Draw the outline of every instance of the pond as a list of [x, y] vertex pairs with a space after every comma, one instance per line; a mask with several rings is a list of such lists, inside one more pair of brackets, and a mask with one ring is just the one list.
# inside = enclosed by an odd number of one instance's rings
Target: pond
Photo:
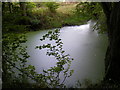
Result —
[[[84, 87], [84, 84], [88, 81], [91, 83], [96, 83], [103, 79], [104, 73], [105, 73], [105, 69], [104, 60], [107, 47], [107, 43], [108, 43], [106, 34], [98, 34], [98, 33], [95, 29], [95, 31], [92, 30], [92, 26], [96, 23], [92, 21], [87, 22], [89, 23], [83, 25], [77, 26], [67, 26], [60, 28], [60, 38], [61, 38], [63, 43], [63, 47], [66, 53], [70, 54], [71, 57], [74, 58], [74, 61], [72, 61], [71, 67], [74, 71], [73, 75], [69, 78], [67, 79], [65, 84], [70, 87], [75, 85], [78, 80], [81, 82], [83, 87]], [[50, 30], [41, 30], [39, 31], [38, 31], [27, 33], [27, 43], [26, 43], [28, 47], [27, 49], [28, 53], [31, 57], [29, 59], [29, 63], [35, 66], [38, 73], [41, 73], [43, 69], [47, 69], [55, 65], [56, 61], [54, 57], [47, 56], [46, 54], [46, 50], [39, 50], [34, 48], [37, 46], [42, 45], [46, 43], [46, 44], [50, 42], [51, 41], [47, 40], [43, 42], [40, 41], [40, 38]]]

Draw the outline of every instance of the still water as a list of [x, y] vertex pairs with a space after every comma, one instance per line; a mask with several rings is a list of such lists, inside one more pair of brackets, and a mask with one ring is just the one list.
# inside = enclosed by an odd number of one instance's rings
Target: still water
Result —
[[[105, 69], [104, 60], [105, 54], [107, 46], [107, 35], [105, 34], [98, 34], [98, 32], [92, 30], [92, 27], [95, 23], [91, 21], [90, 20], [87, 24], [78, 26], [67, 26], [60, 29], [60, 38], [62, 39], [64, 51], [68, 54], [70, 54], [71, 57], [74, 58], [74, 61], [72, 61], [71, 68], [72, 70], [73, 68], [74, 72], [72, 76], [66, 80], [66, 85], [69, 86], [74, 86], [78, 80], [83, 84], [83, 88], [86, 80], [88, 80], [93, 83], [96, 83], [103, 79], [104, 74], [105, 72], [104, 67]], [[28, 53], [31, 57], [29, 59], [29, 63], [35, 66], [38, 73], [41, 73], [43, 69], [47, 69], [55, 65], [56, 61], [54, 57], [50, 56], [46, 56], [46, 50], [41, 50], [35, 49], [35, 47], [41, 45], [49, 43], [51, 41], [47, 40], [42, 42], [41, 43], [40, 38], [50, 30], [40, 30], [42, 31], [37, 31], [28, 33], [27, 36], [28, 41], [26, 43], [28, 47], [27, 49]]]

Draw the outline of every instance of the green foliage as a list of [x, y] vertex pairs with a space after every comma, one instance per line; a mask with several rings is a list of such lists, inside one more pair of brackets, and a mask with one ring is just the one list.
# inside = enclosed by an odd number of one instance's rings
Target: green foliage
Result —
[[87, 15], [92, 19], [97, 19], [99, 15], [102, 11], [102, 9], [100, 5], [98, 4], [100, 3], [88, 2], [83, 2], [79, 3], [76, 7], [76, 13], [80, 15], [82, 14], [83, 15]]
[[[31, 27], [33, 23], [35, 25], [36, 24], [37, 26], [38, 22], [37, 25], [35, 21], [35, 23], [33, 22], [31, 17], [29, 16], [22, 16], [23, 13], [22, 12], [20, 7], [20, 3], [15, 3], [11, 2], [12, 6], [11, 10], [12, 8], [12, 13], [9, 12], [9, 7], [6, 5], [9, 5], [9, 3], [4, 3], [3, 12], [3, 21], [2, 19], [3, 23], [3, 32], [23, 32], [28, 30], [28, 27], [30, 30], [30, 25]], [[23, 3], [26, 5], [27, 11], [26, 9], [27, 15], [31, 13], [30, 12], [34, 7], [35, 9], [35, 3], [31, 2], [30, 2]]]
[[106, 33], [107, 31], [107, 27], [106, 18], [104, 13], [101, 13], [99, 16], [99, 17], [96, 24], [93, 26], [93, 30], [98, 30], [98, 33]]
[[[63, 43], [62, 42], [60, 38], [59, 40], [59, 30], [55, 30], [53, 33], [53, 31], [49, 31], [46, 35], [45, 34], [41, 40], [42, 41], [48, 38], [49, 39], [53, 41], [55, 41], [56, 45], [47, 44], [45, 45], [35, 47], [41, 49], [47, 48], [48, 49], [46, 53], [46, 55], [50, 56], [54, 56], [55, 57], [57, 61], [55, 66], [43, 71], [41, 74], [39, 74], [34, 70], [36, 70], [34, 66], [27, 64], [27, 61], [30, 56], [27, 54], [26, 49], [28, 47], [23, 47], [23, 45], [26, 41], [26, 39], [24, 35], [14, 34], [12, 33], [8, 34], [4, 34], [3, 37], [3, 55], [2, 53], [3, 59], [3, 88], [39, 88], [43, 88], [47, 87], [52, 88], [63, 88], [65, 87], [64, 83], [67, 78], [71, 76], [74, 71], [72, 70], [70, 70], [70, 64], [73, 59], [72, 57], [71, 59], [69, 54], [65, 54], [65, 52], [62, 47]], [[31, 80], [35, 82], [35, 85], [28, 82]], [[59, 77], [62, 76], [62, 78]]]
[[[23, 13], [21, 12], [20, 3], [14, 2], [12, 2], [12, 13], [10, 13], [8, 5], [9, 5], [8, 3], [4, 3], [3, 12], [3, 32], [12, 32], [10, 31], [18, 32], [22, 32], [30, 30], [32, 30], [34, 31], [38, 29], [38, 28], [41, 29], [56, 28], [64, 26], [79, 25], [85, 21], [89, 19], [85, 17], [87, 16], [79, 16], [75, 14], [77, 13], [73, 13], [74, 10], [73, 6], [69, 6], [68, 4], [68, 6], [64, 6], [64, 9], [63, 6], [58, 4], [59, 3], [51, 2], [42, 2], [38, 3], [30, 2], [25, 2], [26, 8], [26, 15], [28, 16], [22, 16]], [[65, 12], [66, 13], [61, 13], [59, 9], [57, 8], [61, 8], [62, 6], [62, 8]], [[72, 7], [73, 9], [73, 11], [67, 10], [67, 8], [71, 8]]]
[[7, 32], [23, 32], [27, 30], [27, 26], [23, 25], [14, 25], [10, 24], [12, 25], [2, 25], [4, 26], [3, 30], [5, 31], [2, 31], [6, 33]]
[[107, 26], [105, 25], [107, 25], [105, 21], [107, 20], [105, 20], [106, 18], [104, 14], [101, 6], [100, 3], [92, 2], [83, 2], [79, 3], [76, 7], [76, 14], [84, 16], [88, 16], [90, 20], [91, 19], [96, 20], [97, 23], [96, 24], [93, 28], [94, 29], [99, 30], [100, 33], [104, 33], [107, 29], [106, 30]]
[[30, 15], [33, 9], [36, 8], [36, 3], [32, 2], [26, 2], [26, 7], [27, 11], [26, 11], [28, 15]]
[[3, 71], [2, 76], [3, 74], [3, 87], [12, 87], [12, 85], [11, 84], [15, 82], [16, 82], [16, 78], [20, 78], [21, 76], [20, 82], [24, 83], [24, 79], [23, 74], [25, 73], [21, 72], [20, 73], [16, 73], [17, 71], [19, 72], [18, 68], [19, 70], [19, 67], [21, 71], [22, 69], [26, 64], [25, 63], [27, 62], [27, 58], [29, 58], [29, 55], [27, 53], [25, 48], [27, 47], [23, 47], [22, 48], [21, 43], [25, 43], [26, 41], [25, 37], [24, 35], [20, 35], [14, 34], [10, 33], [12, 34], [7, 34], [3, 35], [3, 40], [2, 44], [3, 42], [2, 49], [3, 49], [2, 52], [2, 58], [3, 56], [2, 60], [3, 58], [2, 62], [3, 66], [2, 67]]
[[27, 4], [27, 8], [29, 9], [36, 8], [36, 3], [32, 2], [26, 2]]
[[[3, 37], [3, 43], [2, 58], [3, 56], [2, 64], [3, 74], [2, 72], [3, 78], [2, 76], [3, 84], [3, 88], [32, 88], [37, 87], [38, 89], [39, 85], [42, 89], [42, 87], [46, 87], [44, 80], [45, 76], [41, 74], [37, 74], [35, 70], [35, 67], [31, 65], [29, 65], [28, 66], [27, 61], [30, 56], [28, 55], [26, 51], [26, 47], [23, 47], [23, 45], [26, 41], [25, 35], [14, 34], [10, 33], [11, 34], [4, 34]], [[31, 81], [31, 80], [36, 82], [36, 86], [35, 86], [29, 82]], [[40, 84], [37, 84], [38, 83]]]
[[3, 33], [6, 32], [4, 33], [8, 32], [6, 33], [11, 32], [22, 32], [27, 31], [30, 23], [30, 18], [26, 16], [20, 16], [20, 14], [18, 13], [13, 13], [15, 14], [11, 13], [12, 14], [7, 13], [5, 14], [4, 14], [2, 19], [3, 29]]
[[[47, 48], [47, 53], [45, 54], [49, 56], [53, 56], [55, 57], [57, 61], [55, 66], [50, 68], [51, 69], [45, 70], [43, 70], [44, 74], [47, 78], [47, 81], [46, 81], [49, 85], [49, 87], [55, 87], [53, 88], [58, 87], [65, 87], [65, 85], [63, 83], [65, 82], [66, 78], [70, 77], [74, 71], [72, 70], [70, 70], [70, 66], [71, 62], [73, 59], [74, 58], [71, 58], [69, 54], [65, 54], [65, 52], [62, 47], [63, 45], [62, 41], [61, 40], [60, 38], [59, 40], [59, 36], [60, 30], [56, 29], [54, 32], [50, 31], [46, 34], [44, 35], [42, 39], [39, 39], [42, 41], [46, 39], [47, 39], [51, 40], [55, 42], [55, 45], [47, 44], [45, 44], [41, 46], [39, 46], [35, 47], [41, 49], [39, 50], [46, 48]], [[60, 78], [61, 74], [62, 76], [62, 81]]]
[[34, 29], [39, 28], [40, 28], [40, 25], [41, 21], [36, 18], [37, 19], [31, 19], [30, 22], [31, 27], [30, 25], [31, 29], [32, 29], [36, 30]]
[[46, 5], [51, 12], [54, 13], [55, 13], [57, 8], [58, 8], [59, 4], [55, 2], [47, 2]]
[[30, 19], [31, 21], [30, 17], [26, 16], [20, 16], [19, 18], [15, 18], [15, 22], [13, 22], [14, 24], [25, 25], [29, 25], [30, 23]]

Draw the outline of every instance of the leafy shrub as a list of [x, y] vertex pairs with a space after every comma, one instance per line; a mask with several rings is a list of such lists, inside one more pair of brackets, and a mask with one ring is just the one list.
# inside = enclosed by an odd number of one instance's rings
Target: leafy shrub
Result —
[[31, 9], [36, 7], [36, 3], [32, 2], [27, 2], [27, 8]]
[[36, 19], [31, 19], [30, 24], [31, 22], [31, 24], [30, 28], [35, 29], [40, 27], [40, 20]]
[[[73, 58], [71, 58], [69, 54], [65, 54], [65, 52], [62, 47], [63, 44], [59, 38], [59, 30], [55, 30], [54, 32], [50, 31], [45, 35], [44, 35], [42, 39], [39, 39], [42, 41], [48, 38], [49, 39], [55, 41], [56, 45], [54, 46], [50, 44], [48, 44], [40, 46], [36, 46], [36, 48], [41, 49], [47, 48], [48, 49], [46, 53], [48, 56], [52, 56], [51, 55], [55, 57], [57, 61], [55, 66], [53, 67], [51, 67], [47, 70], [43, 70], [43, 73], [39, 74], [35, 71], [35, 67], [31, 65], [27, 64], [27, 61], [30, 56], [28, 55], [26, 51], [26, 47], [22, 47], [24, 46], [20, 45], [26, 42], [26, 39], [24, 35], [14, 34], [4, 34], [3, 37], [3, 74], [3, 88], [36, 88], [34, 87], [41, 88], [47, 88], [45, 87], [54, 88], [63, 88], [65, 87], [64, 83], [66, 79], [72, 75], [73, 71], [74, 70], [70, 70], [70, 65]], [[35, 86], [28, 81], [30, 80], [35, 81]], [[62, 81], [60, 78], [61, 74], [63, 76]]]
[[[45, 75], [47, 80], [46, 79], [47, 86], [51, 87], [52, 88], [61, 88], [65, 87], [64, 83], [67, 78], [71, 76], [74, 71], [75, 70], [70, 70], [70, 66], [73, 59], [74, 58], [71, 58], [69, 54], [65, 54], [65, 50], [64, 52], [62, 45], [63, 47], [63, 44], [61, 40], [60, 38], [59, 40], [59, 36], [60, 30], [56, 29], [54, 32], [50, 31], [46, 34], [44, 35], [42, 39], [39, 39], [42, 41], [46, 39], [47, 39], [51, 40], [55, 42], [55, 45], [49, 44], [50, 43], [46, 44], [41, 45], [43, 46], [38, 46], [35, 48], [41, 49], [39, 50], [47, 48], [47, 53], [45, 54], [49, 56], [53, 56], [55, 57], [57, 61], [55, 66], [50, 68], [51, 69], [45, 70], [43, 70], [44, 74]], [[62, 76], [62, 79], [59, 77]]]
[[57, 8], [58, 8], [59, 4], [58, 4], [54, 2], [47, 2], [46, 5], [51, 12], [55, 13]]
[[102, 9], [99, 3], [89, 2], [82, 2], [78, 4], [77, 3], [76, 9], [76, 13], [79, 15], [87, 15], [91, 18], [89, 19], [98, 19], [99, 15], [102, 13]]
[[[5, 14], [3, 17], [3, 22], [2, 20], [3, 26], [3, 34], [5, 32], [16, 31], [14, 32], [19, 32], [23, 31], [23, 32], [27, 30], [29, 26], [30, 22], [30, 18], [27, 16], [19, 16], [19, 13], [15, 14], [17, 13], [13, 14]], [[17, 17], [17, 18], [16, 19], [16, 17]]]
[[20, 16], [19, 18], [15, 18], [15, 24], [24, 25], [29, 25], [30, 23], [30, 19], [31, 21], [30, 17], [26, 16]]
[[101, 6], [100, 3], [88, 2], [82, 2], [80, 3], [76, 6], [76, 14], [80, 15], [81, 16], [88, 16], [90, 20], [91, 19], [96, 20], [96, 22], [97, 22], [93, 28], [93, 30], [96, 29], [94, 30], [99, 30], [100, 33], [104, 33], [107, 29], [106, 30], [107, 26], [105, 25], [107, 25], [105, 21], [107, 20], [105, 20], [106, 18], [104, 14]]
[[2, 62], [3, 66], [2, 67], [3, 71], [2, 75], [4, 76], [2, 78], [3, 82], [3, 88], [8, 88], [16, 86], [12, 84], [15, 82], [16, 82], [16, 78], [18, 78], [19, 80], [19, 77], [21, 81], [19, 81], [25, 83], [24, 80], [23, 73], [24, 72], [19, 72], [20, 69], [22, 71], [22, 69], [25, 65], [26, 61], [27, 63], [27, 59], [29, 56], [27, 53], [25, 48], [27, 47], [23, 47], [22, 48], [21, 43], [25, 43], [26, 41], [25, 36], [23, 35], [14, 34], [10, 33], [12, 34], [7, 34], [3, 35], [3, 39], [2, 44], [3, 42], [2, 49], [3, 49], [2, 52], [2, 58], [3, 56], [2, 60], [3, 58]]
[[29, 25], [18, 25], [8, 24], [4, 24], [2, 29], [3, 31], [3, 33], [14, 32], [24, 32], [28, 30]]
[[32, 10], [35, 8], [36, 8], [36, 3], [32, 2], [26, 2], [27, 14], [28, 15], [30, 15]]

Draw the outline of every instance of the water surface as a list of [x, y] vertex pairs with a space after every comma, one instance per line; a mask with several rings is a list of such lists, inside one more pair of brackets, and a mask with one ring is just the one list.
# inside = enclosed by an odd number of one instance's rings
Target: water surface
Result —
[[[66, 53], [70, 54], [70, 56], [74, 58], [74, 61], [72, 61], [71, 67], [74, 71], [73, 75], [68, 79], [66, 81], [66, 85], [69, 86], [74, 86], [76, 81], [78, 81], [78, 80], [82, 83], [84, 83], [86, 79], [87, 80], [92, 81], [90, 82], [94, 83], [98, 82], [103, 79], [104, 74], [105, 70], [104, 59], [107, 46], [107, 35], [103, 34], [98, 34], [97, 31], [93, 31], [92, 29], [92, 25], [95, 23], [90, 21], [87, 24], [78, 26], [67, 26], [60, 29], [60, 38], [61, 38], [63, 43], [63, 47], [66, 52]], [[47, 69], [55, 65], [56, 61], [54, 57], [46, 56], [46, 50], [39, 50], [34, 48], [38, 45], [40, 45], [50, 43], [54, 43], [47, 40], [43, 42], [40, 41], [40, 38], [50, 30], [40, 30], [42, 31], [37, 31], [28, 33], [27, 36], [28, 40], [26, 44], [27, 44], [28, 48], [28, 53], [31, 57], [29, 59], [29, 63], [35, 66], [38, 73], [41, 73], [43, 69]]]

